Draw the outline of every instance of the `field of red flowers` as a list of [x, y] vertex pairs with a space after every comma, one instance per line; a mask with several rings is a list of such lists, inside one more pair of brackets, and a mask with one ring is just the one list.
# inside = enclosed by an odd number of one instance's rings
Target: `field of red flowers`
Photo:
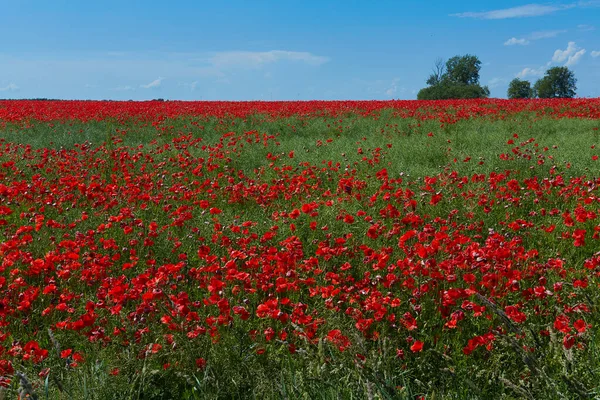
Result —
[[600, 99], [505, 101], [507, 100], [351, 102], [184, 102], [0, 101], [0, 384], [6, 394], [45, 398], [382, 398], [593, 398], [600, 395], [600, 292]]

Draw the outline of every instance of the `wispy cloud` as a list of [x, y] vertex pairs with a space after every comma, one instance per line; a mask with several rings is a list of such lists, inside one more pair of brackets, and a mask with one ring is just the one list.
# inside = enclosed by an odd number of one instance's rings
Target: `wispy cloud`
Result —
[[547, 31], [539, 31], [533, 32], [523, 38], [518, 38], [514, 37], [504, 42], [504, 46], [519, 45], [527, 45], [534, 41], [543, 39], [552, 38], [556, 37], [561, 34], [567, 32], [567, 30], [549, 30]]
[[[241, 99], [243, 93], [252, 98], [251, 89], [240, 89], [236, 87], [251, 88], [261, 87], [269, 80], [278, 82], [284, 79], [284, 72], [291, 67], [308, 70], [317, 68], [330, 60], [324, 54], [306, 51], [293, 51], [285, 48], [274, 51], [272, 46], [264, 51], [230, 51], [226, 48], [216, 52], [169, 52], [163, 51], [111, 52], [45, 53], [24, 53], [20, 55], [10, 55], [0, 51], [0, 65], [3, 72], [0, 76], [0, 96], [8, 97], [11, 91], [24, 96], [36, 96], [70, 98], [88, 97], [119, 99], [133, 98], [142, 99], [161, 97], [174, 97], [189, 98], [202, 96], [216, 98]], [[314, 76], [298, 78], [306, 82], [321, 78]], [[21, 85], [22, 80], [29, 82], [26, 89]], [[286, 87], [293, 87], [296, 83], [291, 83]], [[189, 84], [178, 86], [178, 82]]]
[[539, 77], [543, 75], [547, 67], [545, 66], [541, 66], [543, 67], [535, 68], [530, 68], [528, 67], [523, 69], [523, 70], [516, 74], [516, 77], [522, 79], [529, 77]]
[[506, 78], [502, 78], [496, 77], [489, 80], [487, 86], [491, 89], [501, 86], [508, 83], [508, 81]]
[[559, 35], [563, 33], [566, 33], [568, 31], [563, 29], [564, 30], [555, 30], [539, 31], [533, 32], [526, 37], [530, 40], [537, 40], [551, 38], [557, 37]]
[[[394, 98], [395, 99], [405, 98], [410, 93], [410, 89], [404, 86], [402, 79], [398, 77], [396, 77], [389, 79], [367, 79], [353, 78], [349, 85], [358, 91], [364, 92], [367, 98], [374, 99]], [[318, 91], [315, 87], [315, 92], [319, 92]]]
[[199, 81], [194, 81], [192, 82], [187, 83], [189, 82], [178, 83], [178, 86], [186, 88], [192, 91], [195, 91], [200, 83]]
[[110, 90], [117, 91], [134, 91], [135, 89], [134, 87], [127, 85], [125, 86], [118, 86], [114, 88], [110, 89]]
[[530, 42], [524, 38], [518, 39], [514, 37], [513, 37], [505, 42], [504, 43], [505, 46], [520, 45], [528, 45]]
[[450, 16], [465, 18], [490, 19], [491, 20], [515, 18], [533, 17], [545, 15], [572, 8], [577, 7], [577, 4], [554, 5], [536, 4], [529, 4], [510, 8], [479, 12], [465, 12], [453, 14], [450, 14]]
[[580, 32], [587, 32], [594, 31], [596, 28], [594, 26], [583, 24], [581, 24], [577, 26], [577, 27]]
[[276, 50], [262, 52], [240, 51], [227, 51], [217, 53], [210, 58], [210, 64], [217, 68], [230, 67], [249, 67], [254, 68], [284, 60], [300, 62], [315, 66], [321, 65], [331, 60], [327, 57], [315, 55], [309, 52], [301, 52]]
[[584, 1], [582, 0], [577, 3], [578, 6], [583, 7], [600, 7], [600, 0], [590, 0]]
[[4, 87], [0, 87], [0, 91], [7, 91], [11, 92], [18, 91], [19, 89], [19, 88], [16, 84], [12, 83], [9, 83], [8, 85]]
[[147, 89], [156, 88], [160, 87], [162, 82], [165, 79], [161, 77], [160, 77], [149, 83], [144, 85], [140, 85], [141, 88]]
[[593, 58], [600, 57], [600, 51], [593, 51], [592, 50], [591, 55]]
[[[394, 95], [396, 95], [398, 91], [398, 84], [400, 80], [399, 78], [394, 78], [391, 83], [390, 87], [387, 89], [385, 91], [386, 96], [390, 97], [394, 97]], [[404, 91], [403, 87], [400, 91]]]

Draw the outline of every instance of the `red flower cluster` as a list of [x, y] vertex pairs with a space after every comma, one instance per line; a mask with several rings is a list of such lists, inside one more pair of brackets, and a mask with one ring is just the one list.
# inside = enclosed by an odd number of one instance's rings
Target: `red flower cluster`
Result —
[[133, 118], [158, 124], [162, 121], [183, 116], [208, 116], [220, 118], [243, 118], [255, 114], [267, 115], [273, 118], [280, 118], [292, 116], [338, 116], [350, 113], [365, 115], [377, 114], [380, 110], [391, 109], [403, 118], [436, 119], [450, 124], [460, 120], [486, 116], [495, 116], [503, 119], [515, 113], [530, 112], [540, 116], [550, 116], [556, 118], [583, 118], [598, 119], [600, 115], [600, 99], [543, 99], [533, 100], [471, 99], [464, 100], [408, 101], [404, 100], [374, 101], [260, 101], [243, 102], [211, 101], [194, 102], [186, 101], [84, 101], [0, 100], [0, 121], [11, 122], [79, 120], [84, 121], [112, 119], [123, 121]]
[[[84, 143], [73, 148], [40, 148], [2, 141], [0, 159], [0, 376], [12, 375], [14, 362], [43, 367], [54, 354], [43, 327], [51, 328], [64, 347], [58, 358], [71, 360], [71, 367], [86, 362], [85, 349], [133, 347], [140, 358], [147, 359], [178, 351], [194, 370], [210, 367], [210, 356], [184, 351], [205, 340], [217, 347], [223, 336], [244, 334], [259, 356], [279, 346], [291, 354], [324, 342], [342, 352], [364, 341], [371, 343], [387, 338], [395, 344], [399, 361], [438, 348], [469, 356], [493, 351], [499, 339], [527, 324], [544, 339], [552, 332], [560, 336], [565, 348], [584, 347], [588, 331], [594, 327], [586, 293], [597, 288], [600, 257], [592, 252], [600, 236], [598, 213], [600, 177], [570, 176], [544, 164], [552, 159], [532, 140], [516, 143], [518, 136], [508, 138], [509, 149], [499, 155], [499, 163], [523, 162], [539, 176], [508, 168], [485, 173], [459, 173], [449, 167], [434, 176], [411, 178], [391, 175], [386, 157], [394, 149], [391, 143], [370, 150], [360, 142], [352, 152], [362, 158], [352, 165], [333, 160], [303, 161], [301, 149], [279, 151], [284, 136], [255, 131], [204, 132], [193, 119], [185, 132], [164, 132], [164, 120], [185, 116], [246, 117], [258, 112], [275, 119], [290, 116], [342, 115], [351, 112], [374, 117], [379, 109], [392, 108], [399, 116], [436, 120], [445, 125], [479, 116], [506, 117], [521, 111], [542, 116], [600, 118], [600, 100], [572, 100], [522, 101], [480, 100], [444, 102], [253, 102], [249, 103], [123, 102], [0, 102], [0, 119], [3, 123], [106, 119], [150, 121], [161, 140], [133, 147], [122, 145], [118, 135], [97, 148]], [[544, 242], [562, 249], [551, 256]], [[329, 145], [325, 136], [314, 149]]]

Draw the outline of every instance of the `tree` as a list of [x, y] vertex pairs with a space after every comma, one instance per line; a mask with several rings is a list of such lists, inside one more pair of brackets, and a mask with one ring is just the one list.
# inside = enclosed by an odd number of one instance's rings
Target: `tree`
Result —
[[538, 80], [535, 84], [533, 89], [537, 97], [542, 98], [571, 98], [575, 97], [577, 88], [576, 85], [577, 80], [575, 77], [573, 72], [568, 69], [568, 67], [553, 67], [546, 71], [545, 76]]
[[533, 90], [529, 81], [520, 79], [515, 77], [510, 83], [508, 89], [508, 99], [524, 99], [533, 97]]
[[479, 73], [481, 66], [481, 62], [476, 56], [468, 54], [464, 56], [454, 56], [445, 63], [441, 58], [437, 59], [434, 65], [433, 72], [426, 81], [429, 86], [420, 90], [416, 97], [421, 100], [450, 99], [483, 98], [488, 98], [490, 93], [488, 87], [479, 85]]
[[448, 79], [451, 83], [461, 85], [479, 85], [479, 73], [481, 66], [481, 61], [474, 55], [468, 54], [464, 56], [455, 56], [448, 60], [446, 64], [447, 76]]
[[443, 59], [441, 58], [437, 58], [434, 64], [433, 71], [431, 75], [429, 77], [426, 82], [428, 85], [433, 86], [440, 84], [445, 74], [445, 64]]

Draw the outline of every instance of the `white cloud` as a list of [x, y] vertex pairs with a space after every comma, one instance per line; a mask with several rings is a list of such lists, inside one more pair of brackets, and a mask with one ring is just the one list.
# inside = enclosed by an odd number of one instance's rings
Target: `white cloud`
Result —
[[[564, 63], [565, 66], [570, 67], [576, 65], [586, 53], [586, 50], [578, 47], [575, 42], [568, 42], [567, 48], [564, 50], [558, 49], [555, 51], [551, 61], [547, 62], [545, 65], [538, 68], [525, 68], [515, 75], [516, 77], [522, 79], [530, 76], [534, 77], [541, 76], [545, 73], [546, 69], [554, 63]], [[600, 56], [600, 52], [592, 52], [592, 57]]]
[[556, 37], [560, 34], [565, 33], [568, 31], [566, 30], [550, 30], [548, 31], [540, 31], [532, 32], [529, 36], [528, 34], [528, 39], [533, 40], [537, 40]]
[[165, 79], [161, 77], [160, 77], [145, 85], [140, 85], [141, 88], [147, 89], [156, 88], [160, 87], [162, 82]]
[[505, 84], [508, 83], [508, 80], [504, 78], [500, 78], [496, 77], [489, 80], [487, 86], [491, 89], [492, 89]]
[[524, 38], [518, 39], [514, 37], [513, 37], [505, 42], [504, 43], [505, 46], [518, 45], [528, 45], [530, 42]]
[[302, 52], [275, 50], [262, 52], [240, 51], [229, 51], [217, 53], [210, 58], [210, 63], [217, 68], [226, 67], [252, 67], [254, 68], [284, 60], [300, 62], [315, 66], [323, 64], [329, 61], [329, 57], [320, 56], [307, 52]]
[[517, 74], [516, 75], [517, 78], [523, 79], [530, 76], [534, 77], [541, 76], [543, 75], [547, 67], [543, 66], [539, 68], [525, 68]]
[[511, 8], [480, 12], [465, 12], [450, 15], [453, 16], [463, 18], [468, 18], [489, 19], [493, 20], [500, 19], [517, 18], [541, 16], [567, 9], [576, 7], [576, 4], [558, 5], [530, 4]]
[[585, 32], [594, 31], [596, 28], [594, 26], [583, 24], [581, 24], [576, 27], [580, 30], [578, 31]]
[[547, 31], [539, 31], [533, 32], [523, 38], [519, 38], [513, 37], [504, 43], [505, 46], [516, 45], [527, 45], [534, 41], [542, 39], [553, 38], [563, 33], [568, 32], [565, 30], [551, 30]]
[[593, 51], [592, 50], [591, 55], [593, 58], [600, 57], [600, 51]]
[[572, 66], [576, 64], [587, 51], [578, 47], [575, 42], [568, 42], [567, 48], [565, 50], [557, 49], [554, 53], [552, 60], [557, 63], [565, 62], [565, 66]]
[[554, 53], [553, 58], [552, 56], [552, 61], [557, 62], [562, 62], [568, 59], [568, 57], [575, 53], [578, 49], [575, 43], [576, 42], [568, 42], [567, 48], [564, 50], [557, 49]]
[[9, 83], [8, 85], [4, 87], [0, 87], [0, 91], [8, 91], [12, 92], [20, 90], [19, 89], [19, 88], [16, 84], [12, 83]]
[[569, 67], [574, 65], [578, 63], [581, 58], [586, 52], [586, 50], [585, 49], [581, 49], [574, 54], [570, 56], [565, 64], [565, 66], [567, 66]]

